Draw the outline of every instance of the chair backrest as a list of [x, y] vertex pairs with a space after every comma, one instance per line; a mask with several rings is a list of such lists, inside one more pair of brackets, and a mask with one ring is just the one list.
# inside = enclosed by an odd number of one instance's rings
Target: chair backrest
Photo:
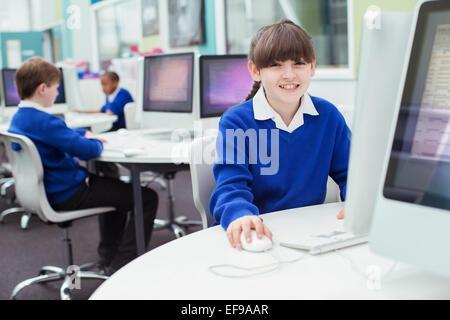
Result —
[[190, 152], [190, 168], [192, 184], [194, 204], [196, 208], [200, 213], [204, 229], [207, 229], [207, 217], [211, 215], [209, 208], [209, 203], [210, 197], [216, 186], [213, 174], [213, 166], [216, 159], [216, 153], [215, 146], [216, 136], [208, 136], [195, 139], [191, 145]]
[[136, 103], [132, 102], [131, 103], [127, 103], [124, 107], [124, 114], [126, 126], [127, 129], [137, 129], [141, 128], [141, 124], [138, 120], [136, 116], [136, 109], [137, 107]]
[[34, 144], [28, 137], [20, 135], [2, 132], [0, 138], [4, 144], [11, 166], [11, 170], [15, 180], [15, 191], [16, 197], [21, 206], [29, 211], [38, 215], [43, 221], [57, 223], [68, 221], [87, 216], [104, 212], [113, 211], [114, 207], [107, 207], [56, 213], [48, 202], [45, 190], [43, 179], [44, 172], [40, 156], [37, 149]]
[[334, 181], [331, 177], [328, 177], [327, 186], [327, 191], [326, 196], [325, 203], [340, 202], [341, 202], [340, 195], [340, 191], [339, 187]]

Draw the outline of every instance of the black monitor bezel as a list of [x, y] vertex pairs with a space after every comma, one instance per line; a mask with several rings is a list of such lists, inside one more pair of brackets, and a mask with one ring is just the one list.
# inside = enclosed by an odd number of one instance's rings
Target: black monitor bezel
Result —
[[6, 91], [7, 90], [5, 80], [5, 73], [8, 72], [17, 72], [17, 69], [9, 68], [5, 68], [1, 70], [2, 81], [3, 99], [5, 108], [6, 107], [16, 107], [19, 105], [17, 104], [12, 104], [7, 102], [7, 98]]
[[200, 56], [199, 63], [199, 77], [200, 95], [199, 99], [200, 117], [202, 119], [213, 118], [222, 116], [223, 112], [213, 113], [205, 113], [205, 105], [203, 99], [203, 95], [205, 90], [204, 85], [203, 79], [204, 67], [204, 61], [213, 60], [226, 60], [241, 59], [243, 58], [248, 59], [248, 55], [244, 54], [228, 54], [224, 55], [204, 55]]
[[64, 100], [63, 102], [59, 102], [57, 103], [55, 98], [55, 103], [53, 104], [58, 105], [63, 104], [67, 104], [66, 88], [65, 87], [64, 81], [63, 70], [62, 68], [58, 68], [60, 71], [61, 75], [60, 82], [59, 86], [62, 86], [63, 91], [64, 95]]
[[[402, 123], [401, 117], [418, 117], [418, 112], [411, 111], [413, 90], [419, 72], [417, 66], [419, 64], [422, 52], [422, 48], [426, 37], [425, 27], [430, 19], [429, 13], [445, 11], [450, 11], [450, 2], [446, 1], [432, 1], [422, 3], [417, 14], [417, 19], [412, 42], [411, 51], [408, 57], [408, 64], [401, 94], [401, 99], [396, 122], [394, 135], [392, 139], [392, 145], [389, 154], [386, 172], [383, 181], [383, 185], [382, 194], [384, 198], [401, 202], [414, 203], [424, 206], [434, 206], [416, 203], [414, 199], [401, 194], [399, 187], [393, 183], [400, 165], [400, 160], [396, 159], [395, 154], [403, 151], [410, 150], [412, 146], [410, 142], [403, 140], [406, 134], [406, 130], [411, 130], [411, 128], [406, 128]], [[410, 192], [415, 191], [411, 188]]]
[[[142, 104], [142, 108], [143, 112], [156, 112], [173, 113], [177, 113], [188, 114], [193, 112], [194, 96], [194, 83], [195, 57], [194, 52], [185, 52], [181, 53], [159, 54], [148, 55], [144, 57], [144, 64], [143, 69], [144, 67], [143, 77]], [[162, 58], [167, 57], [171, 57], [174, 56], [190, 56], [192, 60], [191, 80], [192, 86], [190, 96], [190, 103], [189, 110], [170, 110], [155, 108], [149, 110], [145, 108], [145, 98], [146, 78], [145, 74], [147, 63], [150, 63], [154, 59]]]

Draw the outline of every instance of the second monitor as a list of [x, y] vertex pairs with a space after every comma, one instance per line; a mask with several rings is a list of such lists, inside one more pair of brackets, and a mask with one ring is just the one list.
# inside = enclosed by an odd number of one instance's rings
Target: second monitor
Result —
[[252, 89], [253, 84], [253, 80], [248, 69], [248, 60], [247, 55], [206, 55], [200, 57], [200, 118], [220, 117], [227, 109], [244, 101]]

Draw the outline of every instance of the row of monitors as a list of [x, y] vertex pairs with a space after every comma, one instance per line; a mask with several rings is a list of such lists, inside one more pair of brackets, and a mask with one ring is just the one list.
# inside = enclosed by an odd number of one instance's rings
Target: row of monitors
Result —
[[[181, 53], [179, 54], [164, 54], [145, 56], [144, 69], [143, 111], [147, 111], [191, 113], [193, 108], [194, 66], [194, 53]], [[199, 61], [200, 69], [200, 118], [217, 117], [230, 107], [238, 104], [244, 100], [252, 89], [253, 81], [247, 67], [248, 60], [246, 55], [213, 55], [209, 56], [201, 56]], [[15, 83], [15, 69], [2, 69], [2, 75], [5, 106], [17, 106], [20, 100]], [[63, 79], [59, 88], [60, 93], [55, 102], [57, 104], [66, 102]]]
[[[15, 82], [16, 69], [2, 69], [2, 85], [4, 100], [4, 105], [7, 107], [15, 107], [19, 104], [21, 100], [18, 93]], [[61, 82], [58, 88], [59, 95], [56, 97], [55, 104], [66, 104], [66, 98], [63, 77], [61, 76]], [[62, 75], [62, 70], [60, 67], [61, 75]]]
[[[178, 54], [165, 54], [146, 56], [144, 63], [144, 84], [143, 111], [178, 112], [191, 113], [193, 104], [194, 64], [194, 53], [180, 53]], [[200, 117], [204, 118], [221, 116], [228, 108], [244, 101], [253, 87], [253, 81], [248, 69], [247, 55], [206, 55], [199, 58], [200, 99]]]

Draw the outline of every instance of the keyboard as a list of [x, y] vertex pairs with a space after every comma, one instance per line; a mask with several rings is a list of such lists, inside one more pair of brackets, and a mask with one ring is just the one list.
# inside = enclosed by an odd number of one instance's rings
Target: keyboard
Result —
[[333, 231], [333, 232], [321, 234], [311, 235], [300, 239], [294, 243], [281, 242], [280, 245], [285, 247], [309, 251], [310, 255], [315, 255], [328, 252], [347, 247], [368, 242], [368, 234], [361, 235], [357, 235], [345, 232], [339, 231]]

